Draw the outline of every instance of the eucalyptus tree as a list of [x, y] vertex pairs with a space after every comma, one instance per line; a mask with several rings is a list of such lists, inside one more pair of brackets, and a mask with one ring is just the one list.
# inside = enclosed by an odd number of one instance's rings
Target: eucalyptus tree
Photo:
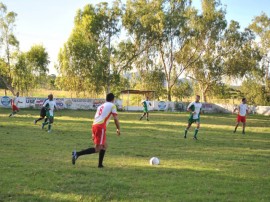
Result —
[[0, 37], [1, 56], [0, 73], [0, 78], [6, 86], [12, 93], [14, 96], [15, 94], [14, 88], [13, 88], [11, 82], [12, 84], [12, 63], [11, 65], [12, 56], [13, 52], [17, 51], [19, 44], [19, 43], [14, 34], [14, 30], [16, 18], [17, 14], [16, 13], [12, 11], [8, 11], [6, 6], [2, 3], [0, 3], [0, 32], [1, 30]]
[[34, 88], [39, 84], [43, 82], [42, 80], [46, 79], [46, 78], [48, 71], [48, 65], [50, 61], [49, 60], [48, 54], [44, 46], [42, 45], [33, 45], [28, 52], [17, 52], [12, 70], [12, 85], [16, 90], [27, 93]]
[[111, 79], [113, 78], [111, 64], [112, 51], [114, 48], [112, 42], [113, 37], [116, 37], [120, 32], [121, 25], [120, 22], [121, 14], [120, 1], [114, 1], [112, 7], [109, 7], [108, 3], [100, 3], [94, 6], [90, 4], [85, 6], [82, 10], [78, 10], [74, 20], [74, 27], [68, 40], [60, 51], [59, 54], [59, 71], [62, 78], [62, 84], [71, 90], [78, 91], [94, 91], [98, 93], [105, 91], [110, 92]]
[[[177, 83], [180, 77], [198, 58], [199, 54], [202, 50], [198, 40], [191, 40], [197, 37], [196, 30], [193, 26], [195, 25], [196, 11], [192, 6], [190, 0], [127, 0], [125, 13], [123, 17], [123, 24], [127, 31], [130, 35], [133, 43], [136, 48], [142, 50], [141, 54], [137, 57], [137, 61], [146, 58], [146, 61], [150, 61], [161, 67], [165, 75], [167, 91], [167, 99], [171, 101], [171, 95], [173, 86]], [[194, 48], [190, 51], [192, 54], [186, 54], [187, 49], [192, 44]]]
[[257, 36], [259, 40], [258, 41], [258, 45], [260, 48], [261, 53], [263, 57], [262, 64], [263, 69], [262, 69], [265, 76], [264, 82], [266, 87], [266, 89], [270, 94], [270, 70], [269, 72], [270, 66], [270, 17], [267, 16], [266, 13], [262, 13], [261, 15], [255, 17], [249, 27]]
[[234, 78], [239, 78], [241, 79], [249, 73], [258, 69], [258, 62], [260, 59], [260, 55], [257, 48], [254, 43], [254, 36], [250, 30], [246, 29], [241, 33], [239, 23], [235, 21], [231, 21], [227, 27], [227, 22], [225, 18], [226, 13], [220, 2], [216, 0], [202, 0], [202, 13], [198, 16], [198, 20], [196, 21], [199, 33], [199, 37], [195, 40], [199, 40], [204, 50], [197, 61], [194, 62], [191, 69], [187, 73], [191, 78], [195, 80], [199, 87], [202, 97], [203, 102], [207, 102], [207, 94], [217, 86], [221, 84], [223, 79], [227, 77]]

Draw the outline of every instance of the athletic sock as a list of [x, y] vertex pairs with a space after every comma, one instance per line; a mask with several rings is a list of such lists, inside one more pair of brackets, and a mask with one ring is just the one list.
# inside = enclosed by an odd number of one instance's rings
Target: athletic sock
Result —
[[106, 150], [102, 149], [101, 151], [100, 149], [99, 156], [99, 162], [98, 167], [103, 167], [103, 161]]
[[87, 149], [86, 149], [76, 153], [78, 158], [80, 156], [83, 155], [84, 155], [96, 153], [96, 152], [95, 148], [89, 148]]
[[50, 123], [48, 126], [48, 130], [50, 131], [52, 126]]
[[185, 138], [187, 135], [188, 129], [185, 129]]
[[199, 129], [196, 128], [195, 131], [194, 136], [196, 139]]
[[38, 118], [38, 119], [34, 121], [37, 122], [43, 119], [44, 118]]

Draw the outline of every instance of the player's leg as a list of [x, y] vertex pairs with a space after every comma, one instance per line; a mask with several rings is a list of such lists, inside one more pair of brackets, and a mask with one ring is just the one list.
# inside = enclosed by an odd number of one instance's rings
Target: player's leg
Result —
[[148, 122], [149, 120], [149, 112], [146, 112], [146, 116]]
[[234, 131], [233, 131], [235, 134], [238, 127], [240, 122], [241, 122], [241, 118], [238, 114], [237, 116], [237, 120]]
[[9, 116], [9, 117], [14, 116], [18, 111], [19, 113], [19, 108], [15, 105], [12, 105], [12, 112]]
[[[33, 122], [35, 123], [35, 124], [39, 121], [44, 119], [46, 116], [46, 111], [44, 107], [42, 107], [40, 113], [40, 118], [39, 118]], [[48, 120], [44, 121], [47, 122], [47, 121]]]
[[144, 112], [140, 118], [141, 121], [142, 119], [146, 114], [146, 112]]
[[187, 126], [185, 130], [184, 137], [185, 138], [187, 138], [187, 133], [192, 124], [193, 123], [189, 121]]
[[246, 117], [243, 117], [242, 121], [243, 125], [242, 128], [243, 126], [242, 131], [243, 136], [245, 133], [246, 121]]
[[52, 125], [54, 121], [54, 117], [52, 116], [49, 117], [48, 128], [48, 132], [51, 132]]
[[42, 128], [43, 130], [45, 126], [49, 124], [49, 120], [48, 122], [49, 116], [46, 116], [46, 117], [43, 123], [42, 124]]
[[239, 122], [237, 120], [234, 131], [233, 131], [235, 134], [239, 125]]
[[34, 124], [35, 124], [39, 121], [44, 119], [45, 117], [40, 116], [40, 118], [36, 119], [35, 121], [34, 119]]
[[[99, 144], [101, 140], [102, 134], [104, 135], [104, 129], [97, 127], [93, 126], [92, 129], [92, 139], [95, 145], [95, 147], [93, 147], [76, 152], [76, 150], [75, 149], [72, 153], [72, 163], [74, 166], [76, 161], [80, 156], [85, 155], [92, 154], [98, 152], [102, 149], [100, 144]], [[104, 153], [105, 155], [105, 152]]]
[[103, 146], [102, 144], [102, 148], [100, 148], [99, 155], [99, 159], [98, 166], [99, 168], [103, 168], [104, 166], [103, 165], [103, 161], [107, 147], [108, 147], [107, 143], [106, 142]]
[[199, 120], [195, 123], [197, 123], [197, 127], [195, 128], [194, 137], [193, 139], [197, 140], [197, 136], [200, 126], [200, 124]]
[[247, 123], [243, 122], [242, 134], [245, 134], [245, 130], [246, 124]]

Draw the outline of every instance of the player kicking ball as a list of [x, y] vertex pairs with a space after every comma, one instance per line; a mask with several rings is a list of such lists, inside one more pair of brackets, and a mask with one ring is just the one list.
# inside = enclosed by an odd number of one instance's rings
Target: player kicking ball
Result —
[[13, 116], [17, 113], [18, 113], [20, 109], [16, 106], [18, 106], [18, 103], [24, 103], [20, 101], [19, 100], [19, 92], [17, 92], [15, 97], [12, 99], [11, 100], [12, 112], [9, 116], [9, 117]]
[[53, 99], [53, 95], [51, 94], [49, 95], [48, 96], [48, 100], [45, 101], [43, 105], [44, 109], [45, 107], [46, 113], [46, 118], [44, 123], [42, 123], [42, 128], [43, 130], [45, 126], [48, 125], [48, 133], [52, 132], [51, 131], [52, 125], [54, 121], [54, 109], [57, 109], [56, 104], [56, 103]]
[[118, 120], [116, 107], [114, 103], [114, 96], [112, 93], [108, 93], [106, 97], [106, 102], [97, 108], [97, 109], [92, 127], [92, 139], [95, 146], [78, 152], [77, 153], [75, 149], [72, 153], [72, 163], [74, 166], [76, 161], [80, 156], [90, 154], [99, 153], [99, 157], [98, 168], [103, 168], [103, 161], [105, 153], [107, 147], [106, 136], [106, 128], [109, 123], [111, 116], [114, 118], [115, 126], [116, 124], [117, 132], [116, 130], [118, 137], [120, 134], [120, 127], [119, 120]]
[[242, 102], [238, 107], [234, 109], [233, 113], [236, 113], [234, 112], [238, 111], [237, 120], [235, 128], [236, 129], [232, 132], [235, 133], [236, 133], [236, 131], [238, 127], [240, 122], [244, 123], [243, 124], [242, 128], [242, 132], [243, 136], [245, 134], [246, 118], [246, 117], [248, 113], [248, 107], [246, 103], [247, 103], [247, 101], [245, 97], [244, 99], [243, 97]]
[[199, 102], [200, 100], [200, 96], [198, 95], [196, 95], [195, 102], [190, 103], [187, 108], [187, 112], [188, 111], [190, 112], [190, 116], [188, 120], [188, 124], [186, 129], [185, 130], [184, 138], [187, 138], [187, 133], [189, 129], [193, 123], [196, 123], [197, 125], [195, 129], [194, 135], [193, 139], [198, 141], [197, 136], [200, 126], [200, 117], [202, 106], [203, 105]]

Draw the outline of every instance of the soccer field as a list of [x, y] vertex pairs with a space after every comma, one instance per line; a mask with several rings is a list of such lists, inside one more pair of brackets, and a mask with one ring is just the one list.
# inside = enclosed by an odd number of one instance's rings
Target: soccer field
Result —
[[[51, 134], [41, 130], [41, 122], [35, 126], [32, 121], [39, 116], [39, 111], [22, 109], [20, 113], [14, 117], [8, 118], [10, 109], [0, 108], [0, 137], [1, 141], [0, 182], [0, 201], [133, 201], [270, 201], [270, 118], [265, 116], [252, 115], [247, 118], [246, 136], [241, 134], [241, 126], [235, 135], [233, 132], [236, 115], [220, 114], [205, 114], [201, 116], [201, 128], [198, 134], [198, 141], [193, 140], [194, 127], [189, 131], [187, 140], [183, 138], [188, 115], [187, 113], [151, 113], [149, 123], [145, 120], [139, 121], [140, 113], [119, 112], [119, 117], [121, 125], [121, 136], [117, 138], [113, 121], [110, 123], [107, 133], [107, 138], [109, 146], [104, 159], [104, 169], [97, 168], [98, 154], [83, 156], [78, 159], [75, 166], [71, 164], [71, 153], [73, 149], [80, 150], [92, 146], [91, 137], [91, 128], [94, 112], [84, 111], [57, 111]], [[157, 156], [161, 163], [157, 166], [149, 166], [149, 158]]]

